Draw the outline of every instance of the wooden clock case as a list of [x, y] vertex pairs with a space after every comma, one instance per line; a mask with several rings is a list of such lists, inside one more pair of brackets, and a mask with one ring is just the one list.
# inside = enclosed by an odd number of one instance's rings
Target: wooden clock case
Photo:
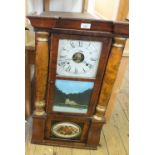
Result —
[[[39, 15], [30, 15], [28, 16], [34, 29], [36, 33], [36, 60], [35, 81], [36, 85], [35, 98], [35, 109], [33, 117], [32, 143], [40, 144], [55, 145], [71, 147], [82, 148], [96, 149], [99, 143], [100, 139], [100, 133], [103, 125], [106, 121], [104, 117], [113, 86], [117, 73], [123, 50], [125, 43], [127, 37], [128, 39], [128, 23], [121, 23], [94, 19], [93, 17], [88, 14], [71, 13], [49, 12], [45, 12]], [[103, 43], [101, 54], [97, 71], [96, 78], [92, 79], [88, 78], [64, 77], [60, 77], [56, 75], [56, 69], [58, 50], [58, 43], [60, 39], [73, 39], [80, 40], [99, 41]], [[57, 112], [52, 110], [54, 93], [54, 85], [56, 79], [65, 80], [85, 81], [89, 81], [94, 82], [94, 85], [87, 113], [83, 114], [79, 113], [63, 112]], [[66, 138], [52, 137], [51, 132], [52, 122], [70, 122], [74, 123], [81, 124], [82, 128], [82, 132], [78, 138]], [[85, 27], [81, 27], [82, 24], [87, 24], [91, 25], [90, 28]]]

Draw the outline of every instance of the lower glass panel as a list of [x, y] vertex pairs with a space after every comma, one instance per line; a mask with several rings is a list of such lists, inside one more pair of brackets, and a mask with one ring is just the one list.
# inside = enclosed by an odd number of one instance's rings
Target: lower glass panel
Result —
[[69, 139], [73, 139], [78, 140], [80, 139], [83, 128], [83, 123], [79, 123], [67, 122], [66, 122], [55, 121], [51, 122], [51, 137], [54, 138]]
[[55, 85], [55, 93], [54, 98], [53, 111], [62, 112], [82, 113], [87, 113], [91, 95], [92, 94], [92, 90], [95, 82], [72, 81], [74, 80], [56, 80]]

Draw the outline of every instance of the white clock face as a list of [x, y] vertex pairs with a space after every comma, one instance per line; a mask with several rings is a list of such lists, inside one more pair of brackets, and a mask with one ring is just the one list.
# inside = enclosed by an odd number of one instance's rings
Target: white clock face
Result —
[[58, 53], [57, 66], [57, 75], [60, 76], [74, 77], [91, 78], [95, 78], [96, 76], [99, 60], [102, 47], [102, 43], [101, 42], [93, 41], [74, 40], [61, 39], [59, 41]]

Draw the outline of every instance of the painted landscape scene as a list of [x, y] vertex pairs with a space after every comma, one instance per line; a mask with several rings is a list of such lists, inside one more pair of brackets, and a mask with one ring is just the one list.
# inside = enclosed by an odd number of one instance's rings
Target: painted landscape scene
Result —
[[94, 84], [93, 82], [83, 82], [79, 81], [63, 80], [56, 80], [55, 87], [55, 95], [54, 102], [53, 111], [64, 112], [82, 113], [87, 113], [88, 107], [90, 100], [91, 95]]

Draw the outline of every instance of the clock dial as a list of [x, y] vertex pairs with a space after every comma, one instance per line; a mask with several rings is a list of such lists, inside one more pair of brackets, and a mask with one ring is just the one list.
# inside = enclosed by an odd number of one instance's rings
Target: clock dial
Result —
[[57, 75], [60, 76], [82, 77], [85, 78], [95, 78], [99, 61], [102, 46], [102, 42], [92, 41], [74, 40], [60, 39], [59, 42], [58, 54], [57, 65]]

